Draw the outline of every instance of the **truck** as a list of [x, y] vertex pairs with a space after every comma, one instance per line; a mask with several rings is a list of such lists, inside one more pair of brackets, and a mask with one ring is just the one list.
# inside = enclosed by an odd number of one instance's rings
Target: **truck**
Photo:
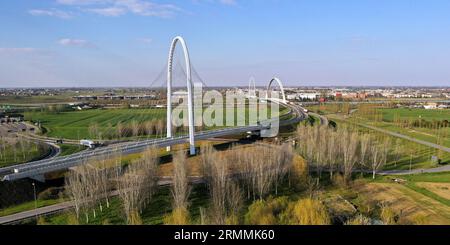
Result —
[[90, 148], [91, 149], [95, 148], [96, 147], [96, 143], [94, 141], [90, 140], [82, 139], [84, 140], [80, 140], [80, 145], [86, 146]]

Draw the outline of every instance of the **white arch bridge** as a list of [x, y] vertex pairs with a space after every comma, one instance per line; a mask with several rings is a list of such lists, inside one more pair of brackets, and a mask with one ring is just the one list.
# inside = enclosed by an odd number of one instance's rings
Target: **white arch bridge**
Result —
[[[279, 118], [262, 121], [256, 125], [250, 126], [244, 126], [197, 132], [194, 131], [193, 87], [191, 75], [191, 66], [186, 42], [179, 36], [173, 39], [170, 49], [167, 67], [167, 138], [157, 139], [150, 139], [141, 141], [122, 143], [112, 145], [66, 156], [26, 163], [8, 167], [0, 168], [1, 181], [11, 181], [26, 178], [33, 178], [37, 180], [45, 181], [44, 174], [52, 172], [64, 170], [82, 164], [92, 158], [111, 155], [119, 152], [124, 155], [135, 153], [142, 152], [151, 147], [161, 148], [181, 144], [189, 143], [190, 153], [195, 155], [195, 141], [231, 135], [237, 135], [249, 132], [260, 132], [264, 130], [270, 130], [272, 120], [279, 120]], [[173, 136], [171, 124], [172, 120], [172, 105], [171, 101], [172, 93], [172, 76], [174, 51], [178, 43], [182, 45], [186, 70], [186, 82], [188, 98], [188, 111], [189, 133], [187, 136]], [[273, 82], [277, 82], [281, 89], [283, 95], [282, 99], [272, 101], [289, 108], [289, 113], [295, 116], [282, 117], [288, 119], [279, 121], [278, 125], [283, 126], [297, 123], [307, 117], [302, 108], [288, 103], [285, 98], [282, 83], [277, 77], [269, 81], [268, 90]]]

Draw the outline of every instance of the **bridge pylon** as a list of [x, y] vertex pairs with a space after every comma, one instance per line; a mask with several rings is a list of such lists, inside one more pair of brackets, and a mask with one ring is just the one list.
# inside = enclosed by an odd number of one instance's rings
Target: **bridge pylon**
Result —
[[[186, 71], [186, 82], [188, 97], [188, 104], [187, 102], [188, 110], [189, 136], [190, 154], [194, 156], [196, 152], [195, 148], [194, 129], [194, 117], [193, 94], [193, 88], [191, 71], [191, 67], [188, 49], [185, 40], [180, 36], [176, 36], [173, 40], [170, 47], [168, 60], [167, 79], [167, 138], [172, 138], [172, 83], [173, 63], [173, 59], [176, 46], [179, 43], [182, 47], [185, 61]], [[170, 151], [170, 146], [166, 148]]]

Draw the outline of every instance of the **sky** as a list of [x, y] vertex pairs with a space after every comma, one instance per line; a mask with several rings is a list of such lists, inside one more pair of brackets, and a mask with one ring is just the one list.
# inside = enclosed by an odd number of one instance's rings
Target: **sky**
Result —
[[187, 43], [194, 68], [208, 86], [229, 85], [246, 85], [251, 77], [255, 78], [258, 86], [263, 86], [275, 75], [287, 86], [450, 86], [450, 1], [446, 0], [308, 0], [65, 0], [15, 0], [0, 2], [0, 87], [74, 87], [105, 86], [149, 86], [165, 67], [171, 40], [178, 35], [183, 36]]

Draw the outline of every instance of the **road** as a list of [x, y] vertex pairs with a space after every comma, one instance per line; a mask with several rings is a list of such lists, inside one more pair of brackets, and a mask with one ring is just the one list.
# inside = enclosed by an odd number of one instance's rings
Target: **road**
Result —
[[416, 143], [431, 147], [437, 149], [450, 153], [450, 148], [440, 145], [425, 141], [421, 140], [405, 135], [394, 132], [376, 127], [360, 123], [357, 123], [357, 125], [383, 133], [396, 137], [411, 141]]
[[[56, 204], [47, 206], [35, 209], [21, 212], [5, 216], [0, 217], [0, 225], [12, 224], [17, 223], [21, 221], [34, 218], [38, 216], [54, 214], [74, 207], [73, 201], [67, 201]], [[158, 186], [166, 186], [172, 184], [172, 177], [165, 176], [160, 178], [157, 183]], [[192, 184], [196, 184], [204, 182], [203, 178], [196, 176], [192, 176], [194, 177], [189, 177], [189, 182]], [[119, 195], [118, 191], [113, 191], [108, 195], [111, 197]]]
[[310, 112], [308, 112], [309, 115], [319, 118], [321, 125], [328, 125], [329, 121], [328, 122], [328, 118], [326, 118], [326, 117], [316, 113]]
[[68, 209], [73, 207], [74, 205], [72, 201], [68, 201], [70, 202], [65, 202], [48, 206], [43, 207], [18, 213], [6, 216], [0, 217], [0, 224], [8, 224], [31, 218], [42, 215], [46, 215], [60, 211]]
[[[13, 124], [5, 124], [0, 126], [0, 136], [18, 137], [25, 138], [31, 141], [34, 141], [42, 144], [46, 144], [48, 146], [50, 150], [47, 154], [40, 157], [39, 161], [47, 160], [45, 161], [47, 161], [58, 156], [61, 152], [61, 148], [52, 141], [35, 138], [29, 136], [31, 135], [27, 134], [23, 134], [19, 133], [22, 129], [26, 129], [30, 127], [23, 123]], [[3, 175], [24, 164], [23, 162], [22, 164], [18, 164], [0, 168], [0, 175]], [[6, 130], [11, 130], [11, 127], [12, 128], [16, 129], [12, 132], [5, 135]]]
[[450, 170], [450, 165], [446, 165], [446, 166], [439, 167], [427, 169], [412, 169], [411, 171], [407, 170], [386, 170], [377, 172], [377, 174], [382, 175], [404, 175], [415, 174], [428, 173], [432, 173], [449, 172]]
[[[7, 172], [0, 168], [0, 173], [3, 173], [2, 181], [9, 181], [38, 176], [51, 172], [67, 169], [81, 164], [88, 159], [93, 157], [106, 156], [117, 153], [124, 155], [136, 153], [144, 151], [150, 147], [154, 147], [161, 148], [178, 144], [183, 144], [188, 142], [188, 136], [179, 136], [170, 138], [154, 139], [132, 142], [122, 143], [83, 152], [76, 153], [68, 156], [55, 158], [51, 160], [43, 160], [22, 164], [13, 169], [7, 169]], [[203, 140], [211, 138], [220, 137], [231, 135], [235, 135], [252, 131], [259, 131], [270, 128], [270, 123], [265, 122], [254, 126], [248, 126], [229, 128], [199, 132], [195, 134], [195, 140]], [[296, 116], [288, 120], [279, 122], [279, 126], [296, 123], [306, 118], [306, 117], [302, 109], [294, 105], [285, 105], [291, 108], [290, 113], [294, 113]]]
[[[437, 149], [450, 153], [450, 148], [440, 145], [425, 141], [421, 140], [405, 135], [390, 131], [376, 127], [360, 123], [357, 123], [357, 125], [373, 130], [393, 136], [414, 142], [420, 144]], [[436, 168], [424, 169], [402, 170], [392, 170], [380, 171], [376, 174], [387, 175], [404, 175], [411, 174], [428, 173], [432, 173], [445, 172], [450, 171], [450, 165], [439, 167]]]

